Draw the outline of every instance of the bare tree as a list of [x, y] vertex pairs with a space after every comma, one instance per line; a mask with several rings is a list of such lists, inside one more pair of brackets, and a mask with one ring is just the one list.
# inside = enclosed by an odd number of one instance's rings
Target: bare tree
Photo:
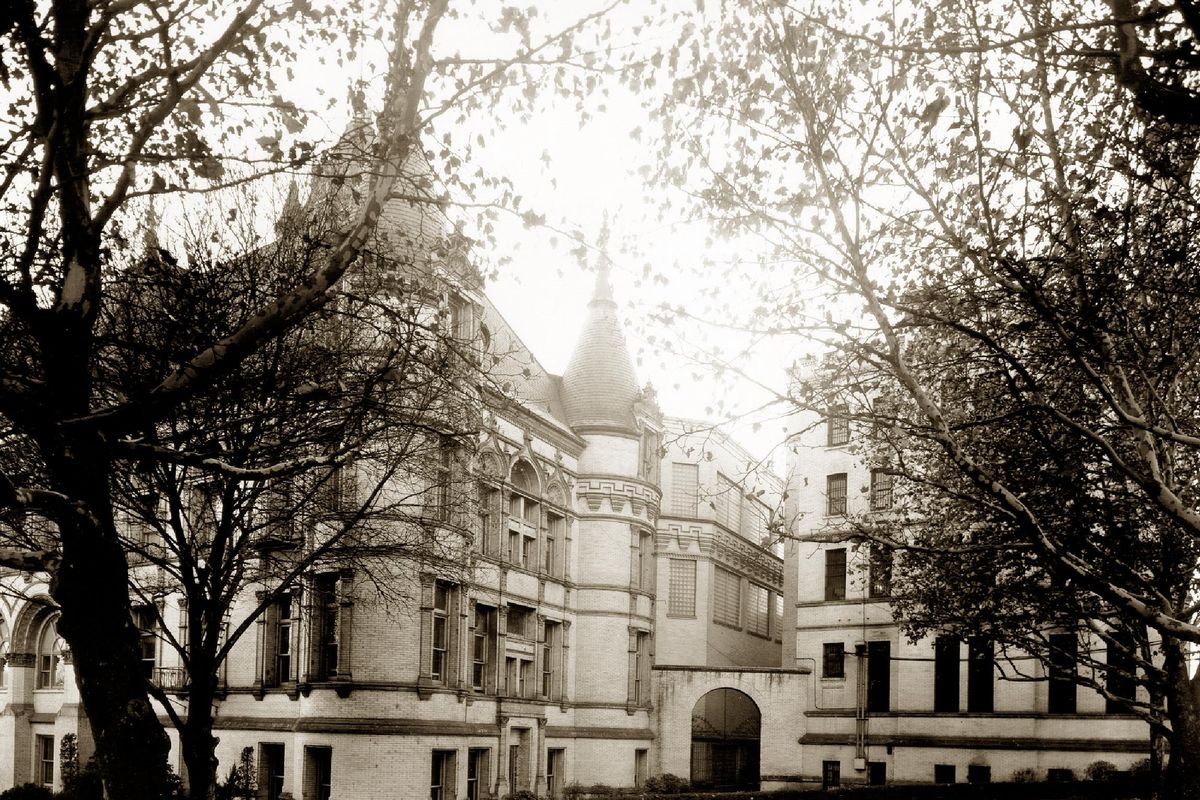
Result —
[[[728, 231], [757, 234], [764, 242], [762, 304], [742, 324], [756, 332], [818, 341], [831, 352], [822, 373], [797, 382], [792, 404], [823, 414], [836, 405], [861, 425], [874, 465], [908, 479], [905, 502], [885, 524], [865, 520], [848, 534], [902, 550], [896, 572], [900, 618], [915, 637], [940, 629], [992, 638], [1061, 666], [1069, 657], [1083, 666], [1066, 672], [1144, 718], [1169, 744], [1167, 796], [1188, 798], [1200, 792], [1200, 706], [1186, 654], [1200, 639], [1196, 580], [1200, 551], [1195, 474], [1197, 455], [1195, 385], [1200, 372], [1195, 258], [1197, 128], [1160, 104], [1166, 96], [1194, 94], [1192, 4], [1135, 8], [1123, 3], [1091, 16], [1061, 4], [929, 3], [898, 9], [853, 28], [827, 6], [748, 3], [700, 26], [676, 57], [686, 66], [664, 111], [689, 117], [666, 137], [666, 176], [687, 188]], [[1117, 88], [1107, 67], [1116, 66], [1119, 83], [1144, 69], [1133, 94]], [[790, 281], [776, 280], [781, 264], [795, 271]], [[1129, 694], [1134, 682], [1147, 688], [1147, 698]]]

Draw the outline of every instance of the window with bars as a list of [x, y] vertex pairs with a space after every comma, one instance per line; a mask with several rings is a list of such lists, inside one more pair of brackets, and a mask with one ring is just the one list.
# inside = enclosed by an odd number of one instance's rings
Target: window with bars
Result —
[[894, 476], [889, 472], [880, 469], [876, 469], [871, 471], [871, 485], [870, 494], [872, 511], [883, 511], [891, 509], [893, 504], [893, 482]]
[[847, 510], [847, 473], [835, 473], [827, 476], [827, 489], [826, 493], [827, 503], [826, 515], [835, 516], [845, 515]]
[[751, 633], [765, 637], [769, 636], [769, 622], [770, 618], [769, 599], [770, 593], [768, 589], [753, 583], [749, 583], [746, 595], [747, 621], [747, 630]]
[[846, 596], [846, 550], [842, 548], [825, 550], [825, 600], [844, 600]]
[[714, 567], [713, 615], [713, 621], [718, 623], [735, 627], [740, 627], [740, 579], [738, 575], [720, 567]]
[[672, 616], [689, 617], [695, 617], [696, 609], [696, 562], [692, 560], [678, 559], [673, 558], [669, 560], [668, 614]]
[[698, 503], [699, 469], [697, 464], [683, 463], [672, 463], [672, 487], [671, 510], [674, 515], [695, 518], [698, 514]]
[[715, 513], [716, 521], [732, 531], [740, 531], [742, 504], [742, 494], [739, 487], [723, 475], [718, 474], [716, 494], [714, 498]]
[[839, 679], [845, 676], [844, 664], [845, 660], [845, 652], [843, 642], [823, 643], [822, 660], [822, 677]]
[[826, 422], [828, 446], [835, 446], [847, 444], [850, 439], [850, 428], [846, 405], [839, 405], [831, 408], [828, 412]]

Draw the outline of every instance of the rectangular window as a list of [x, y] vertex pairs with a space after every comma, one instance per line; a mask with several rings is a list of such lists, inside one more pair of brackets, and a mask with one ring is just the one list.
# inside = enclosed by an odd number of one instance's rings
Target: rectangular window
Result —
[[868, 785], [884, 785], [887, 783], [886, 776], [887, 775], [886, 762], [868, 762]]
[[532, 661], [521, 660], [519, 664], [519, 681], [517, 693], [518, 697], [529, 697], [532, 686], [531, 678], [533, 666]]
[[1077, 653], [1077, 642], [1074, 634], [1054, 634], [1049, 637], [1049, 652], [1047, 671], [1049, 680], [1048, 691], [1048, 713], [1071, 714], [1076, 712], [1077, 704], [1077, 686], [1075, 681]]
[[476, 604], [475, 609], [475, 617], [472, 635], [472, 687], [477, 692], [487, 691], [493, 663], [493, 644], [495, 640], [497, 611], [494, 607], [490, 607]]
[[467, 800], [481, 800], [489, 794], [489, 780], [490, 750], [486, 748], [470, 748], [468, 752], [467, 771]]
[[739, 487], [723, 475], [718, 474], [716, 496], [714, 497], [715, 515], [716, 521], [732, 531], [740, 533], [742, 510], [742, 493]]
[[678, 463], [672, 463], [672, 488], [671, 509], [672, 515], [693, 518], [698, 515], [698, 495], [699, 473], [698, 464]]
[[840, 786], [840, 761], [824, 761], [822, 767], [822, 788], [826, 789]]
[[549, 800], [559, 800], [562, 796], [564, 781], [565, 750], [560, 748], [549, 748], [547, 752], [546, 781]]
[[970, 784], [985, 784], [991, 782], [991, 773], [989, 765], [977, 764], [970, 764], [967, 768], [967, 782]]
[[631, 585], [647, 591], [654, 591], [654, 570], [656, 563], [654, 555], [654, 542], [653, 535], [647, 532], [635, 530], [633, 534], [635, 550], [631, 564]]
[[1111, 642], [1106, 644], [1106, 659], [1105, 682], [1106, 690], [1112, 697], [1106, 699], [1106, 713], [1130, 713], [1130, 709], [1120, 700], [1133, 700], [1135, 696], [1135, 685], [1136, 665], [1132, 650], [1134, 646], [1133, 642], [1127, 637], [1118, 636], [1115, 644]]
[[968, 654], [968, 712], [987, 713], [994, 711], [994, 655], [993, 646], [990, 640], [976, 637], [970, 640]]
[[955, 765], [939, 764], [934, 764], [934, 784], [954, 784], [956, 781], [956, 769]]
[[696, 609], [696, 562], [692, 560], [678, 559], [671, 558], [669, 562], [668, 614], [672, 616], [695, 617]]
[[846, 596], [846, 548], [825, 550], [825, 600], [844, 600]]
[[523, 566], [522, 557], [523, 559], [522, 537], [519, 531], [509, 530], [508, 543], [507, 560], [511, 563], [519, 566]]
[[542, 672], [541, 695], [548, 699], [556, 696], [558, 685], [558, 678], [561, 647], [561, 623], [557, 621], [546, 620], [543, 631], [542, 654]]
[[526, 607], [509, 604], [507, 618], [507, 636], [525, 639], [531, 639], [533, 633], [534, 611]]
[[258, 783], [260, 795], [264, 800], [280, 800], [283, 790], [285, 775], [285, 745], [277, 743], [260, 743], [259, 748]]
[[293, 660], [293, 641], [294, 607], [293, 596], [289, 591], [279, 595], [275, 602], [277, 613], [275, 628], [275, 685], [293, 680], [292, 664]]
[[561, 574], [561, 570], [559, 566], [561, 549], [565, 540], [566, 521], [563, 516], [547, 512], [547, 529], [544, 540], [543, 551], [543, 571], [550, 575], [557, 576]]
[[827, 476], [827, 490], [826, 494], [827, 502], [826, 514], [830, 516], [841, 516], [847, 513], [847, 473], [835, 473]]
[[735, 627], [740, 627], [740, 580], [739, 576], [720, 567], [714, 567], [713, 616], [713, 621], [718, 623]]
[[430, 800], [455, 800], [456, 796], [454, 789], [455, 765], [455, 751], [439, 750], [433, 750], [431, 764]]
[[139, 646], [141, 651], [143, 675], [149, 680], [154, 678], [154, 673], [157, 666], [157, 656], [159, 616], [155, 608], [149, 605], [139, 605], [132, 609], [134, 623], [139, 633]]
[[449, 621], [450, 585], [441, 581], [436, 581], [434, 587], [434, 605], [432, 611], [432, 642], [430, 676], [433, 681], [444, 682], [447, 676], [448, 661], [447, 657], [449, 634]]
[[327, 680], [336, 677], [338, 666], [340, 601], [338, 595], [338, 587], [339, 577], [337, 573], [328, 573], [316, 576], [314, 580], [313, 617], [314, 629], [311, 634], [315, 643], [317, 660], [314, 672], [317, 680]]
[[845, 404], [832, 407], [828, 412], [826, 420], [827, 434], [827, 446], [833, 446], [844, 445], [850, 441], [850, 427]]
[[37, 776], [39, 784], [48, 788], [54, 786], [55, 754], [54, 737], [49, 735], [37, 735], [35, 739], [37, 759]]
[[870, 548], [868, 590], [869, 598], [876, 599], [890, 597], [891, 593], [893, 558], [893, 552], [891, 548], [879, 544], [873, 543]]
[[634, 784], [636, 788], [640, 788], [644, 786], [648, 775], [648, 749], [637, 749], [635, 752], [635, 779]]
[[514, 793], [520, 789], [519, 780], [522, 770], [520, 769], [521, 749], [520, 744], [509, 744], [508, 778], [510, 790]]
[[782, 639], [784, 618], [784, 607], [783, 596], [777, 593], [773, 595], [774, 603], [774, 637], [777, 641]]
[[305, 748], [305, 788], [303, 800], [330, 800], [332, 780], [332, 748], [315, 746]]
[[845, 677], [844, 662], [845, 651], [841, 642], [823, 644], [822, 677], [840, 679]]
[[944, 635], [936, 638], [935, 642], [934, 671], [934, 712], [953, 713], [959, 711], [960, 699], [960, 642], [957, 637]]
[[867, 693], [867, 710], [871, 712], [886, 712], [890, 710], [890, 683], [891, 661], [890, 653], [891, 647], [890, 641], [870, 641], [867, 646], [867, 668], [868, 672]]
[[636, 706], [648, 705], [650, 700], [649, 691], [649, 685], [651, 661], [650, 656], [650, 636], [648, 632], [640, 631], [636, 633], [635, 652], [633, 667], [633, 687], [631, 699]]
[[769, 604], [769, 592], [766, 588], [749, 582], [746, 595], [747, 621], [747, 630], [751, 633], [765, 637], [769, 636], [770, 613]]
[[871, 471], [871, 511], [882, 511], [891, 510], [893, 503], [893, 475], [888, 471], [877, 469]]

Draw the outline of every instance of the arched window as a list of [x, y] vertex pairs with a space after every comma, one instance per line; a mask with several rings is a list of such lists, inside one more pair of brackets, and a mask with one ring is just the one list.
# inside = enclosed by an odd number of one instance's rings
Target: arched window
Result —
[[536, 470], [528, 461], [518, 460], [511, 469], [509, 481], [513, 489], [509, 496], [508, 541], [505, 556], [510, 563], [531, 569], [537, 569], [537, 545], [540, 520], [540, 504], [538, 499], [540, 488]]
[[65, 644], [57, 632], [58, 614], [45, 617], [38, 632], [36, 656], [37, 666], [36, 689], [62, 688], [63, 683], [61, 659]]

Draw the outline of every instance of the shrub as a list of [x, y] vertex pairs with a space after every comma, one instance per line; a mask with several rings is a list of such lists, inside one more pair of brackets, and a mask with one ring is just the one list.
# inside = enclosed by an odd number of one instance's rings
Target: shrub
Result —
[[1130, 768], [1130, 776], [1138, 784], [1144, 785], [1151, 780], [1151, 766], [1149, 758], [1143, 758], [1133, 764]]
[[53, 800], [53, 794], [48, 788], [30, 783], [26, 783], [21, 785], [13, 787], [0, 793], [0, 800]]
[[667, 773], [660, 775], [652, 776], [645, 781], [644, 790], [650, 794], [674, 794], [689, 791], [691, 786], [687, 780], [674, 774]]
[[1020, 783], [1028, 783], [1038, 781], [1038, 777], [1036, 771], [1032, 768], [1026, 767], [1013, 772], [1010, 781]]
[[534, 792], [527, 790], [519, 790], [516, 792], [505, 795], [503, 800], [539, 800]]
[[1116, 779], [1119, 775], [1119, 771], [1115, 765], [1110, 762], [1103, 760], [1098, 760], [1089, 765], [1085, 771], [1086, 780], [1097, 781], [1111, 781]]

